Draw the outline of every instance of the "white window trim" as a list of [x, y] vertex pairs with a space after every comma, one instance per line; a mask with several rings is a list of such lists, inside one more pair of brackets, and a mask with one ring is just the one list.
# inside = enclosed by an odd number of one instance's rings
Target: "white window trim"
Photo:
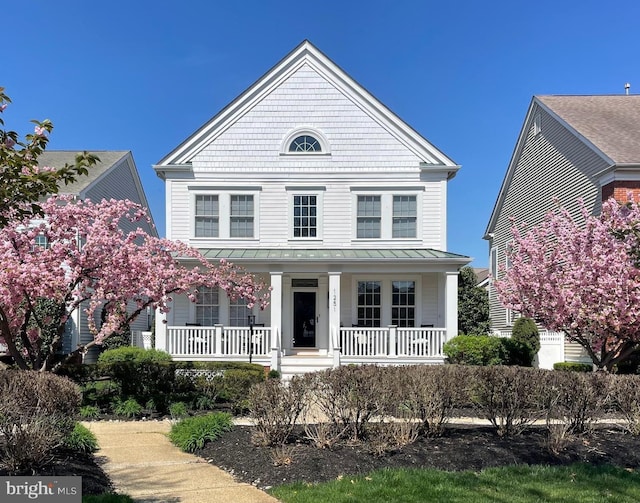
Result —
[[[316, 243], [323, 241], [323, 219], [324, 195], [325, 187], [316, 187], [303, 188], [305, 187], [286, 187], [288, 200], [288, 216], [287, 220], [288, 234], [288, 240], [297, 243], [303, 242]], [[295, 237], [293, 228], [294, 210], [294, 196], [316, 196], [316, 237]]]
[[357, 305], [358, 289], [358, 282], [369, 281], [381, 282], [381, 328], [391, 325], [392, 315], [392, 281], [415, 281], [415, 321], [416, 327], [420, 327], [422, 318], [422, 277], [420, 276], [401, 274], [396, 274], [382, 276], [374, 276], [354, 275], [352, 278], [352, 310], [351, 315], [352, 323], [356, 323], [358, 318], [357, 315], [358, 303]]
[[[417, 242], [421, 241], [422, 231], [422, 215], [423, 193], [414, 190], [406, 191], [394, 191], [390, 192], [384, 191], [360, 190], [352, 189], [352, 240], [358, 242], [370, 242], [391, 241], [395, 243], [404, 241], [407, 242]], [[380, 238], [360, 238], [357, 236], [358, 210], [358, 196], [380, 196], [381, 200], [381, 234]], [[394, 196], [414, 196], [416, 199], [416, 236], [411, 238], [409, 237], [393, 238], [393, 200]]]
[[[254, 189], [232, 188], [221, 190], [211, 190], [190, 187], [189, 214], [189, 232], [190, 240], [198, 243], [228, 241], [259, 241], [260, 219], [259, 210], [260, 206], [259, 191]], [[231, 196], [235, 195], [249, 195], [253, 196], [253, 201], [254, 213], [253, 218], [254, 222], [253, 237], [231, 237], [230, 232], [231, 210]], [[217, 237], [195, 237], [195, 220], [196, 196], [211, 195], [218, 197], [218, 213], [219, 231]]]
[[[295, 157], [304, 156], [308, 156], [312, 157], [317, 156], [331, 156], [330, 145], [324, 134], [317, 129], [310, 126], [302, 126], [288, 132], [281, 143], [280, 152], [280, 156], [290, 156]], [[291, 142], [296, 138], [303, 135], [312, 136], [318, 141], [321, 147], [321, 152], [290, 152], [289, 149]]]
[[490, 250], [490, 258], [489, 262], [490, 276], [493, 279], [497, 279], [498, 267], [498, 258], [497, 254], [498, 250], [497, 246], [493, 246]]

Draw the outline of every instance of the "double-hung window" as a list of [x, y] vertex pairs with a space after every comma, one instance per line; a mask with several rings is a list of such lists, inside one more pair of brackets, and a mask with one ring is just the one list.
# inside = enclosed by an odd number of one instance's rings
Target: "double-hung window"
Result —
[[231, 195], [230, 202], [230, 237], [234, 238], [238, 237], [245, 238], [254, 236], [254, 202], [253, 195]]
[[381, 197], [378, 195], [359, 195], [357, 198], [357, 238], [381, 238]]
[[229, 309], [229, 326], [248, 326], [248, 317], [251, 313], [247, 306], [248, 302], [245, 298], [240, 297], [235, 300], [230, 300]]
[[195, 312], [196, 323], [197, 323], [203, 326], [212, 326], [219, 323], [219, 290], [216, 288], [202, 286], [198, 288], [198, 292], [196, 298]]
[[195, 237], [219, 237], [219, 200], [217, 195], [211, 195], [203, 194], [195, 196]]
[[392, 238], [416, 238], [417, 234], [416, 221], [417, 223], [417, 204], [415, 195], [393, 195]]
[[418, 220], [418, 209], [421, 199], [419, 194], [403, 192], [394, 194], [390, 192], [372, 193], [376, 188], [354, 188], [355, 194], [353, 199], [354, 211], [355, 239], [381, 239], [386, 240], [399, 239], [416, 240], [420, 232], [420, 224]]

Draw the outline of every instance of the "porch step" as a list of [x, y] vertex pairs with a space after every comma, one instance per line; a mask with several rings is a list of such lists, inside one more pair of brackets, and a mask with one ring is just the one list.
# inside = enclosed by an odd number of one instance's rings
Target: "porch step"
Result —
[[281, 359], [281, 376], [283, 380], [288, 380], [295, 375], [300, 375], [321, 370], [325, 370], [333, 367], [333, 357], [316, 353], [309, 353], [305, 354], [300, 354], [283, 356]]

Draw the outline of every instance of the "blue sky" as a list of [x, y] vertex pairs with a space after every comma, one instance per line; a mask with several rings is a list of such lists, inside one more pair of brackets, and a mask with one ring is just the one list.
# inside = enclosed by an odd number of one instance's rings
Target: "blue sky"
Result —
[[449, 185], [448, 250], [474, 257], [473, 266], [487, 266], [487, 244], [482, 238], [530, 100], [533, 94], [623, 94], [625, 82], [631, 82], [631, 93], [640, 92], [640, 3], [581, 0], [494, 1], [390, 0], [298, 2], [287, 0], [208, 1], [118, 0], [35, 0], [14, 3], [2, 13], [3, 54], [0, 69], [0, 83], [15, 103], [3, 114], [7, 127], [23, 133], [31, 129], [28, 120], [50, 118], [55, 126], [49, 149], [132, 150], [160, 234], [165, 233], [164, 185], [150, 167], [225, 106], [304, 39], [310, 40], [370, 92], [463, 167]]

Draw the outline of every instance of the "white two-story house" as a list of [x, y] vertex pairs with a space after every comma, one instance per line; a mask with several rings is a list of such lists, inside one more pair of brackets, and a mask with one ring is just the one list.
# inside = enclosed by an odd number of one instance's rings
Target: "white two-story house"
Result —
[[226, 259], [249, 270], [272, 287], [270, 305], [266, 310], [250, 312], [242, 302], [232, 302], [220, 292], [202, 289], [196, 303], [175, 297], [169, 313], [157, 317], [155, 346], [171, 352], [176, 359], [250, 359], [286, 373], [347, 363], [442, 363], [442, 343], [457, 334], [457, 271], [471, 259], [447, 251], [447, 185], [460, 167], [394, 114], [309, 42], [304, 41], [241, 95], [157, 163], [154, 170], [165, 181], [167, 237], [197, 247], [211, 261]]

